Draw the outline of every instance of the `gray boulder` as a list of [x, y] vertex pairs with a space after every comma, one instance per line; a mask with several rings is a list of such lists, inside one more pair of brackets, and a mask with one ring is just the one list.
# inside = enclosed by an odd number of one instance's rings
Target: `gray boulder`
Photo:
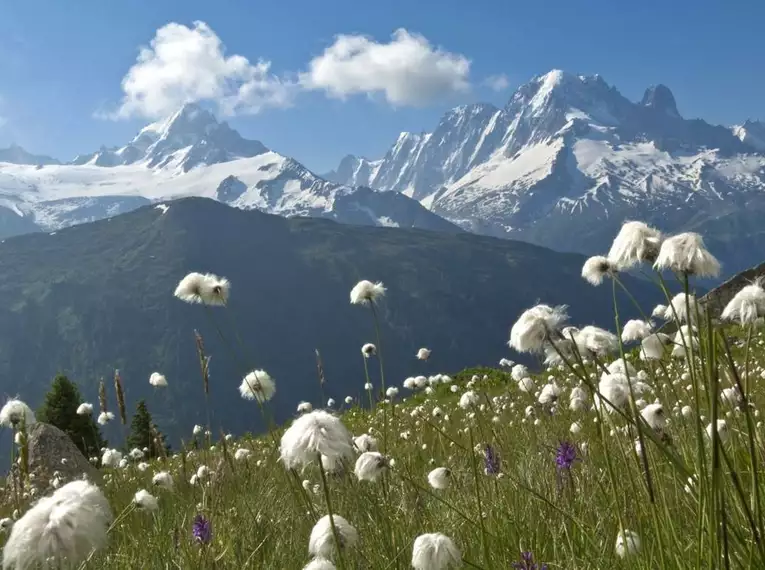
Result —
[[46, 482], [54, 477], [54, 473], [58, 473], [62, 483], [81, 478], [84, 474], [92, 481], [96, 481], [100, 476], [99, 472], [80, 451], [65, 432], [52, 425], [40, 422], [36, 422], [29, 430], [28, 436], [29, 464], [30, 473], [34, 475], [35, 482], [39, 486], [45, 486]]

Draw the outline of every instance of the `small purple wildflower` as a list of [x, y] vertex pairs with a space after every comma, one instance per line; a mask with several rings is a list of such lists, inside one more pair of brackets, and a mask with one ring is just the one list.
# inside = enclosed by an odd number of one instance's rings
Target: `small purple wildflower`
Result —
[[512, 568], [515, 570], [548, 570], [548, 565], [546, 564], [539, 565], [534, 561], [532, 552], [528, 551], [529, 552], [521, 552], [521, 561], [512, 563]]
[[210, 521], [200, 514], [195, 516], [192, 527], [192, 533], [197, 543], [208, 545], [212, 537], [212, 530]]
[[577, 455], [575, 446], [568, 442], [565, 441], [561, 442], [556, 451], [556, 465], [559, 470], [570, 470], [573, 464], [577, 459]]
[[499, 474], [500, 470], [500, 460], [498, 455], [495, 451], [491, 446], [487, 444], [485, 448], [485, 470], [486, 474], [491, 475], [495, 475]]

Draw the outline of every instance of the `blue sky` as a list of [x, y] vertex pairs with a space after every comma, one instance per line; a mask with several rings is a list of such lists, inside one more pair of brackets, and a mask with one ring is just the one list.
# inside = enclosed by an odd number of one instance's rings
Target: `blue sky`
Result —
[[[272, 149], [294, 157], [320, 173], [332, 167], [347, 153], [380, 157], [401, 131], [431, 130], [445, 110], [457, 104], [486, 100], [502, 106], [517, 85], [554, 67], [583, 74], [598, 73], [628, 97], [637, 100], [649, 84], [661, 82], [672, 88], [682, 115], [731, 125], [747, 118], [765, 118], [765, 65], [761, 23], [765, 20], [765, 2], [687, 0], [626, 2], [601, 0], [517, 2], [513, 0], [387, 0], [383, 2], [346, 1], [174, 0], [0, 0], [0, 147], [15, 142], [32, 151], [65, 159], [106, 146], [125, 144], [139, 128], [161, 114], [177, 98], [202, 98], [205, 105], [231, 115], [225, 118], [247, 138], [257, 138]], [[146, 65], [134, 69], [140, 46], [149, 46], [162, 29], [166, 53], [157, 46]], [[202, 46], [201, 61], [178, 53], [179, 45]], [[508, 88], [495, 91], [486, 80], [506, 77]], [[133, 82], [127, 95], [121, 84], [126, 75]], [[271, 62], [267, 72], [257, 61]]]

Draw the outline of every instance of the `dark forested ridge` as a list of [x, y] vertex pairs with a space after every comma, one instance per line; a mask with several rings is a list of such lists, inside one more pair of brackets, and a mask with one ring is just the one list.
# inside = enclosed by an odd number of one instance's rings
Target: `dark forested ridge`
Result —
[[[170, 203], [167, 212], [152, 205], [111, 219], [73, 227], [51, 234], [40, 233], [8, 239], [0, 245], [0, 389], [8, 395], [18, 394], [36, 408], [54, 375], [60, 372], [77, 382], [85, 399], [97, 405], [98, 379], [106, 377], [112, 411], [116, 411], [111, 379], [116, 368], [120, 370], [129, 409], [144, 398], [157, 425], [175, 442], [190, 435], [193, 424], [205, 422], [204, 400], [193, 331], [200, 330], [210, 359], [210, 393], [214, 426], [237, 433], [260, 428], [258, 405], [241, 400], [237, 389], [245, 368], [264, 368], [277, 380], [277, 392], [273, 402], [279, 421], [291, 415], [300, 399], [321, 404], [314, 349], [321, 350], [327, 382], [324, 393], [340, 402], [348, 395], [360, 397], [364, 383], [361, 344], [375, 341], [370, 309], [349, 305], [349, 291], [359, 279], [383, 280], [389, 292], [379, 308], [387, 381], [398, 386], [408, 374], [456, 371], [469, 365], [492, 364], [509, 353], [505, 345], [510, 325], [524, 308], [538, 301], [570, 304], [573, 323], [612, 325], [611, 285], [593, 288], [580, 279], [583, 256], [559, 253], [525, 243], [464, 234], [342, 225], [327, 220], [280, 217], [235, 209], [208, 199], [191, 198]], [[178, 281], [189, 271], [214, 272], [232, 280], [231, 300], [227, 309], [187, 305], [171, 295]], [[627, 280], [638, 299], [656, 300], [653, 289], [641, 281]], [[154, 389], [147, 380], [154, 370], [167, 375], [168, 388]], [[421, 345], [434, 350], [427, 364], [413, 358]], [[104, 432], [113, 445], [121, 438], [114, 422]], [[380, 386], [375, 362], [370, 368], [375, 386]]]

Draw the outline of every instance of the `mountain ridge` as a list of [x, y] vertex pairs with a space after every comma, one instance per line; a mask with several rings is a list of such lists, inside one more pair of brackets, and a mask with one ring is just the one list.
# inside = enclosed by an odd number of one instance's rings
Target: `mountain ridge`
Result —
[[457, 232], [463, 231], [407, 197], [384, 193], [379, 196], [369, 189], [359, 193], [354, 188], [322, 179], [293, 158], [283, 156], [269, 149], [260, 141], [248, 140], [196, 104], [186, 104], [169, 117], [146, 126], [127, 144], [79, 156], [69, 163], [32, 164], [25, 150], [15, 151], [16, 163], [0, 163], [0, 238], [32, 231], [55, 231], [67, 226], [113, 216], [150, 203], [189, 196], [202, 196], [221, 200], [241, 208], [254, 208], [279, 215], [325, 217], [345, 223], [405, 226], [412, 224], [437, 231]]
[[[753, 120], [732, 129], [682, 117], [671, 90], [661, 83], [647, 88], [640, 102], [630, 101], [598, 75], [584, 76], [553, 70], [520, 86], [502, 109], [489, 105], [463, 105], [445, 113], [434, 130], [416, 137], [404, 132], [379, 162], [345, 157], [347, 163], [357, 162], [355, 172], [375, 174], [371, 179], [352, 179], [377, 189], [405, 193], [434, 212], [470, 231], [525, 240], [558, 250], [590, 254], [603, 253], [615, 231], [625, 219], [642, 219], [672, 233], [694, 228], [713, 240], [717, 239], [734, 254], [724, 259], [726, 274], [732, 274], [760, 260], [741, 254], [741, 249], [750, 249], [747, 234], [729, 231], [734, 222], [721, 224], [721, 217], [737, 216], [748, 226], [752, 208], [765, 213], [765, 126]], [[765, 239], [758, 230], [756, 243], [765, 247]], [[725, 225], [726, 232], [716, 230]]]
[[[458, 370], [470, 365], [495, 362], [505, 355], [507, 328], [522, 310], [538, 301], [571, 305], [574, 322], [607, 324], [612, 320], [611, 290], [590, 287], [579, 275], [584, 257], [551, 251], [531, 244], [474, 235], [339, 224], [327, 219], [287, 218], [235, 208], [208, 198], [186, 198], [165, 204], [146, 206], [113, 218], [66, 228], [52, 235], [39, 233], [11, 238], [0, 244], [0, 264], [7, 268], [0, 278], [0, 386], [8, 394], [19, 393], [35, 406], [53, 375], [62, 371], [78, 382], [86, 399], [96, 401], [98, 380], [120, 370], [130, 406], [145, 397], [161, 426], [176, 442], [205, 416], [200, 382], [193, 331], [200, 330], [210, 361], [211, 409], [227, 410], [226, 427], [240, 433], [259, 428], [255, 407], [239, 398], [237, 387], [246, 368], [264, 368], [277, 380], [277, 420], [289, 418], [300, 399], [320, 404], [329, 395], [341, 403], [348, 394], [361, 401], [365, 381], [360, 347], [375, 336], [370, 310], [349, 304], [348, 291], [361, 279], [383, 280], [388, 291], [378, 310], [389, 385], [400, 385], [405, 376]], [[228, 309], [192, 307], [172, 297], [177, 282], [190, 271], [212, 272], [229, 278], [233, 286]], [[625, 277], [637, 298], [648, 303], [657, 300], [650, 284]], [[327, 381], [323, 394], [318, 387], [314, 349], [321, 350]], [[147, 382], [154, 370], [167, 375], [170, 387], [159, 391]], [[431, 362], [416, 361], [415, 353], [422, 345], [434, 350]], [[629, 302], [621, 308], [631, 314]]]

